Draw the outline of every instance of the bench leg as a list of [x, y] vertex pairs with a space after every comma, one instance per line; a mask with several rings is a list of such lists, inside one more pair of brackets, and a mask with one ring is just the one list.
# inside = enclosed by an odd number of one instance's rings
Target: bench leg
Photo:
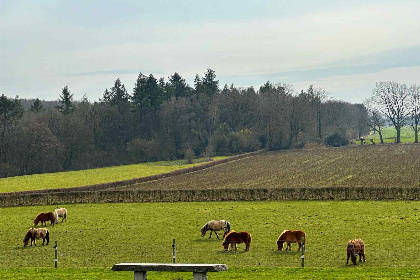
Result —
[[134, 271], [134, 280], [147, 280], [147, 272], [145, 271]]
[[194, 280], [207, 280], [207, 272], [193, 272]]

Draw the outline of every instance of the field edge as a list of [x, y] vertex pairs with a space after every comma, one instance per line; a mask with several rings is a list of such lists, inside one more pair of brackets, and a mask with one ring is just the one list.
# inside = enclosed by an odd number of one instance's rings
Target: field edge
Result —
[[[328, 267], [324, 268], [310, 268], [270, 267], [231, 267], [227, 272], [208, 273], [209, 278], [214, 279], [252, 279], [257, 277], [261, 279], [278, 279], [282, 277], [289, 279], [340, 279], [363, 278], [400, 279], [420, 279], [420, 268], [416, 267], [412, 268], [407, 268], [379, 267], [375, 268], [349, 265], [341, 268]], [[57, 268], [38, 267], [36, 268], [0, 268], [0, 279], [27, 279], [42, 276], [42, 279], [55, 279], [59, 280], [63, 279], [131, 279], [133, 276], [133, 272], [116, 272], [111, 270], [111, 268]], [[154, 272], [148, 272], [148, 276], [152, 279], [192, 279], [192, 273]]]

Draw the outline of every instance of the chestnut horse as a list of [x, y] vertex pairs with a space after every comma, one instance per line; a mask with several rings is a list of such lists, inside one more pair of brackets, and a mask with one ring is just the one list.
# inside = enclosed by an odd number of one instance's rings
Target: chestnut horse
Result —
[[224, 233], [223, 237], [227, 236], [226, 235], [230, 230], [230, 223], [224, 220], [218, 220], [220, 221], [212, 220], [208, 222], [201, 228], [201, 237], [204, 237], [206, 233], [206, 231], [211, 230], [209, 238], [210, 238], [214, 230], [215, 233], [218, 240], [219, 238], [219, 234], [218, 236], [217, 231], [219, 231], [223, 230], [225, 232]]
[[54, 212], [55, 217], [56, 219], [56, 223], [58, 223], [58, 218], [61, 217], [62, 219], [62, 223], [65, 220], [67, 223], [67, 212], [66, 208], [56, 208]]
[[304, 239], [303, 246], [306, 242], [306, 235], [304, 231], [298, 230], [294, 231], [288, 230], [284, 230], [280, 235], [277, 241], [278, 250], [282, 250], [283, 248], [283, 243], [286, 242], [287, 244], [286, 249], [284, 250], [288, 251], [287, 250], [291, 251], [291, 243], [298, 243], [299, 245], [298, 251], [300, 250], [302, 246], [302, 242], [301, 241], [303, 236]]
[[363, 262], [365, 262], [365, 256], [364, 249], [365, 245], [363, 241], [360, 239], [356, 239], [348, 241], [347, 248], [347, 260], [346, 264], [348, 264], [349, 259], [351, 256], [351, 261], [352, 261], [355, 266], [357, 262], [357, 255], [359, 255], [359, 262], [361, 262], [362, 261], [362, 257], [363, 255]]
[[39, 229], [34, 228], [30, 228], [27, 232], [23, 240], [24, 246], [25, 248], [28, 244], [30, 239], [31, 241], [31, 247], [33, 243], [36, 247], [36, 239], [38, 239], [42, 238], [43, 240], [42, 246], [43, 245], [44, 245], [46, 239], [47, 241], [47, 246], [49, 243], [49, 230], [45, 228], [37, 228]]
[[250, 247], [251, 239], [251, 234], [245, 231], [241, 232], [230, 231], [225, 237], [224, 240], [222, 244], [225, 250], [225, 251], [229, 249], [229, 243], [231, 247], [231, 251], [233, 249], [237, 250], [237, 244], [245, 243], [246, 246], [245, 251], [249, 251]]
[[46, 227], [46, 221], [51, 221], [51, 225], [54, 226], [55, 218], [55, 216], [53, 212], [50, 212], [46, 213], [42, 212], [41, 214], [40, 212], [34, 220], [34, 226], [37, 226], [38, 223], [41, 222], [41, 227], [44, 224]]

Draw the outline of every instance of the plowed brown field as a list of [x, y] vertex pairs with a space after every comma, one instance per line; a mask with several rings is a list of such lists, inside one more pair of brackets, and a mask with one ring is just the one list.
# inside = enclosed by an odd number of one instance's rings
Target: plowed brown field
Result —
[[420, 187], [420, 145], [411, 144], [409, 145], [374, 145], [354, 147], [309, 149], [271, 152], [215, 166], [211, 168], [187, 174], [140, 184], [128, 187], [139, 189], [151, 190], [156, 189], [208, 189], [227, 188], [261, 188], [346, 186], [351, 187], [355, 186], [370, 187]]

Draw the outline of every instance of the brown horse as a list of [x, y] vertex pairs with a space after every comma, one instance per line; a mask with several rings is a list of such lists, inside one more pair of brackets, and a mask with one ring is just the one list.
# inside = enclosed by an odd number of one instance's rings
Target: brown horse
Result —
[[46, 227], [46, 221], [51, 221], [51, 225], [54, 226], [55, 218], [55, 216], [53, 212], [50, 212], [46, 213], [42, 212], [41, 214], [40, 212], [34, 220], [34, 226], [37, 226], [38, 223], [41, 222], [41, 227], [44, 224]]
[[42, 246], [43, 245], [44, 245], [46, 239], [47, 241], [47, 246], [49, 243], [49, 230], [45, 228], [37, 228], [39, 229], [34, 228], [30, 228], [27, 232], [23, 240], [24, 246], [25, 248], [28, 244], [30, 239], [31, 241], [31, 247], [33, 243], [36, 247], [36, 239], [38, 239], [42, 238], [43, 240]]
[[363, 255], [363, 262], [365, 262], [365, 255], [364, 250], [365, 246], [364, 242], [360, 239], [356, 239], [348, 241], [347, 248], [347, 261], [346, 263], [347, 265], [350, 257], [354, 265], [356, 265], [357, 261], [357, 255], [359, 255], [359, 262], [361, 262], [362, 261], [362, 257]]
[[225, 250], [228, 250], [230, 243], [231, 249], [232, 250], [233, 249], [237, 250], [237, 244], [245, 243], [246, 246], [245, 251], [249, 251], [250, 247], [251, 239], [251, 234], [245, 231], [241, 232], [230, 231], [225, 237], [223, 242], [222, 244]]
[[201, 235], [203, 238], [208, 230], [210, 230], [211, 231], [209, 237], [210, 239], [213, 232], [216, 234], [217, 239], [219, 239], [219, 234], [218, 236], [217, 231], [219, 231], [223, 230], [225, 232], [224, 233], [223, 237], [227, 236], [226, 235], [230, 230], [230, 224], [229, 222], [225, 220], [221, 220], [217, 221], [216, 220], [212, 220], [208, 222], [201, 228]]
[[[291, 251], [291, 243], [298, 243], [299, 245], [298, 251], [300, 250], [302, 246], [306, 243], [306, 235], [304, 231], [298, 230], [294, 231], [288, 230], [284, 230], [280, 235], [277, 241], [278, 250], [282, 250], [283, 248], [283, 243], [286, 242], [287, 244], [286, 249], [284, 250], [288, 251], [287, 250]], [[303, 236], [304, 240], [303, 245], [301, 241]]]

